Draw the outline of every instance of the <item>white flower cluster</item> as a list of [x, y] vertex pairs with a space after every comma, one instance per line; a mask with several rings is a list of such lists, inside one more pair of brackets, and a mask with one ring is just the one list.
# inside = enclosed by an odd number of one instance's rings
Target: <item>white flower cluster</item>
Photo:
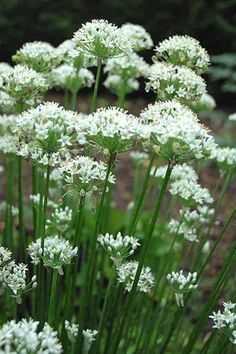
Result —
[[155, 50], [157, 53], [157, 58], [160, 58], [175, 65], [182, 65], [187, 67], [195, 71], [199, 74], [206, 72], [210, 62], [209, 56], [205, 49], [200, 45], [199, 41], [189, 36], [185, 35], [175, 35], [159, 43]]
[[154, 148], [162, 157], [175, 163], [188, 161], [194, 159], [199, 159], [209, 154], [216, 145], [213, 138], [205, 127], [201, 125], [196, 115], [189, 109], [187, 107], [176, 101], [168, 101], [164, 102], [157, 102], [153, 105], [149, 105], [143, 112], [142, 110], [140, 117], [143, 122], [153, 122], [148, 125], [151, 133], [151, 144]]
[[17, 322], [13, 320], [6, 323], [0, 328], [0, 353], [20, 353], [57, 354], [62, 354], [62, 346], [57, 338], [57, 334], [46, 322], [41, 331], [38, 331], [39, 322], [34, 321], [31, 319], [22, 319], [21, 321]]
[[0, 62], [0, 76], [3, 74], [7, 74], [5, 73], [9, 72], [13, 70], [13, 67], [7, 63], [5, 62]]
[[76, 127], [78, 138], [78, 142], [82, 141], [83, 144], [86, 140], [95, 145], [101, 148], [106, 152], [111, 154], [125, 151], [130, 149], [136, 142], [147, 139], [149, 136], [149, 132], [141, 122], [139, 119], [123, 110], [116, 107], [100, 108], [94, 113], [90, 114], [86, 117], [82, 117], [78, 122]]
[[149, 33], [147, 32], [143, 26], [135, 24], [130, 23], [126, 23], [121, 26], [121, 30], [130, 41], [132, 45], [133, 50], [137, 52], [140, 51], [149, 49], [153, 46], [153, 42], [151, 37]]
[[66, 208], [57, 208], [51, 213], [50, 217], [47, 221], [46, 226], [47, 231], [52, 235], [53, 231], [57, 234], [58, 232], [63, 233], [69, 228], [70, 223], [72, 220], [72, 209], [71, 209], [67, 206], [64, 207]]
[[171, 219], [167, 226], [168, 229], [170, 233], [175, 234], [179, 235], [177, 236], [181, 236], [185, 239], [191, 242], [199, 242], [197, 236], [197, 229], [191, 226], [190, 228], [188, 224], [184, 222], [180, 222], [174, 219]]
[[236, 148], [224, 147], [215, 147], [217, 148], [213, 149], [210, 157], [216, 161], [216, 162], [220, 168], [220, 169], [225, 170], [231, 169], [236, 167]]
[[74, 342], [78, 334], [79, 326], [78, 324], [72, 323], [70, 323], [67, 319], [65, 322], [65, 329], [67, 333], [68, 339], [72, 342]]
[[95, 338], [98, 332], [97, 330], [85, 329], [87, 330], [83, 330], [84, 343], [83, 344], [83, 352], [84, 354], [88, 354], [90, 349], [92, 345], [92, 342], [95, 341], [96, 338]]
[[181, 179], [171, 183], [170, 188], [169, 190], [172, 195], [177, 195], [189, 204], [209, 204], [213, 202], [213, 199], [209, 192], [207, 188], [201, 187], [201, 185], [193, 181], [189, 181], [186, 183], [185, 179]]
[[13, 155], [17, 154], [19, 150], [18, 149], [19, 140], [18, 137], [8, 134], [6, 134], [0, 137], [0, 151], [4, 154], [9, 155]]
[[61, 238], [57, 236], [50, 236], [45, 238], [44, 243], [44, 248], [42, 248], [41, 239], [37, 239], [36, 241], [31, 243], [28, 247], [28, 252], [32, 260], [32, 264], [38, 265], [41, 259], [45, 267], [50, 267], [58, 270], [59, 274], [63, 274], [62, 266], [68, 264], [72, 261], [72, 258], [77, 256], [78, 249], [77, 247], [73, 248], [68, 241]]
[[198, 100], [206, 91], [206, 85], [203, 79], [190, 69], [183, 67], [175, 66], [170, 64], [157, 62], [152, 65], [149, 70], [149, 74], [147, 75], [148, 81], [146, 85], [146, 89], [147, 93], [151, 88], [157, 94], [157, 98], [163, 101], [171, 99], [176, 99], [183, 103], [193, 102], [191, 101]]
[[7, 249], [3, 247], [0, 247], [0, 285], [4, 288], [10, 293], [12, 297], [16, 299], [17, 303], [21, 303], [22, 295], [29, 291], [33, 289], [37, 286], [36, 280], [36, 276], [33, 276], [30, 282], [27, 285], [27, 269], [28, 271], [27, 265], [22, 263], [16, 264], [14, 260], [11, 260], [11, 252]]
[[126, 54], [130, 52], [132, 47], [132, 43], [129, 38], [121, 29], [105, 20], [99, 19], [101, 20], [93, 20], [82, 25], [82, 26], [78, 31], [74, 33], [74, 39], [75, 47], [94, 57], [99, 61], [104, 61], [112, 57], [120, 56]]
[[[175, 165], [172, 170], [171, 176], [170, 177], [171, 181], [174, 181], [184, 179], [186, 182], [186, 184], [188, 180], [197, 182], [199, 177], [195, 170], [194, 171], [193, 167], [185, 163], [180, 165]], [[156, 170], [155, 177], [163, 179], [165, 175], [167, 170], [167, 166], [161, 166], [156, 169], [154, 166], [151, 171], [151, 175], [154, 175], [154, 173]]]
[[[64, 176], [65, 181], [73, 190], [78, 192], [82, 196], [86, 193], [90, 191], [96, 191], [105, 180], [107, 168], [107, 166], [103, 161], [98, 162], [93, 159], [89, 157], [83, 156], [79, 156], [73, 159], [73, 158], [66, 160], [60, 164], [60, 166], [58, 169]], [[110, 183], [115, 183], [115, 178], [110, 172], [109, 179], [108, 179]]]
[[[37, 194], [33, 194], [29, 195], [29, 198], [31, 201], [35, 206], [36, 207], [38, 207], [40, 203], [40, 195], [38, 192]], [[47, 203], [47, 207], [50, 208], [54, 209], [58, 207], [58, 205], [53, 201], [49, 199], [48, 199]], [[44, 202], [44, 197], [43, 199], [43, 204]]]
[[18, 207], [8, 204], [7, 203], [6, 201], [2, 201], [4, 202], [0, 202], [0, 214], [3, 210], [5, 214], [6, 209], [11, 209], [11, 213], [13, 218], [17, 216], [18, 216], [19, 212], [19, 211]]
[[92, 72], [85, 68], [82, 68], [78, 70], [77, 68], [71, 65], [67, 64], [63, 64], [58, 67], [52, 70], [52, 79], [55, 86], [67, 89], [72, 92], [76, 92], [82, 88], [85, 87], [91, 87], [94, 82], [94, 76]]
[[116, 236], [115, 236], [111, 234], [107, 233], [104, 235], [100, 234], [97, 240], [106, 251], [109, 255], [111, 259], [117, 267], [121, 264], [124, 259], [134, 254], [134, 252], [140, 244], [138, 241], [138, 239], [132, 236], [128, 236], [128, 235], [123, 236], [119, 231]]
[[190, 272], [186, 275], [185, 276], [183, 270], [178, 271], [180, 272], [172, 272], [167, 275], [167, 279], [168, 281], [173, 287], [175, 291], [176, 301], [178, 306], [184, 306], [184, 293], [186, 293], [190, 292], [198, 287], [196, 283], [197, 278], [197, 274], [196, 272], [192, 273]]
[[60, 58], [58, 54], [56, 49], [50, 44], [46, 42], [40, 41], [35, 41], [33, 42], [29, 42], [24, 44], [16, 53], [12, 58], [16, 63], [20, 63], [29, 67], [33, 69], [38, 72], [47, 72], [58, 65], [60, 62]]
[[[29, 153], [39, 153], [47, 154], [49, 159], [52, 153], [57, 153], [71, 145], [71, 135], [73, 131], [74, 122], [76, 118], [75, 112], [65, 110], [64, 108], [59, 106], [58, 103], [50, 102], [46, 102], [33, 109], [26, 111], [19, 116], [16, 121], [16, 128], [15, 130], [18, 136], [29, 145]], [[33, 151], [30, 150], [30, 143], [32, 143]], [[36, 149], [38, 146], [39, 150]]]
[[39, 73], [32, 69], [22, 65], [16, 65], [13, 69], [6, 73], [1, 76], [3, 81], [2, 86], [0, 84], [0, 88], [7, 94], [19, 103], [23, 104], [30, 99], [35, 100], [41, 98], [43, 94], [47, 91], [48, 85], [44, 77]]
[[233, 113], [229, 115], [228, 119], [231, 121], [236, 121], [236, 113]]
[[[128, 292], [131, 291], [135, 277], [137, 270], [138, 266], [138, 262], [134, 261], [129, 261], [131, 262], [125, 262], [118, 266], [117, 269], [118, 277], [118, 281], [125, 284], [125, 288]], [[151, 272], [151, 269], [148, 267], [143, 267], [141, 272], [137, 286], [138, 290], [145, 293], [149, 293], [151, 289], [154, 285], [154, 277]]]
[[210, 95], [206, 93], [202, 95], [199, 100], [196, 101], [188, 102], [188, 105], [193, 111], [197, 113], [204, 112], [209, 112], [213, 110], [216, 106], [216, 103], [214, 98]]
[[125, 94], [127, 94], [138, 90], [140, 85], [139, 84], [138, 80], [129, 78], [130, 79], [127, 79], [125, 83], [125, 88], [124, 85], [124, 81], [120, 76], [116, 75], [108, 75], [108, 76], [104, 82], [104, 86], [112, 92], [117, 95], [124, 89]]
[[224, 309], [223, 312], [219, 311], [217, 312], [213, 312], [213, 314], [209, 316], [213, 321], [214, 323], [213, 328], [223, 330], [224, 333], [228, 336], [231, 343], [236, 344], [236, 304], [231, 302], [223, 302]]

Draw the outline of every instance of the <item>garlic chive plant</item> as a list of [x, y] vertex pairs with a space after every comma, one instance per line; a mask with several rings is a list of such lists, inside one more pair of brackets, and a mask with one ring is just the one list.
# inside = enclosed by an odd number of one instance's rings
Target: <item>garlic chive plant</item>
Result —
[[[155, 46], [149, 33], [140, 25], [126, 23], [119, 27], [105, 20], [98, 19], [85, 23], [72, 36], [55, 48], [49, 43], [38, 41], [25, 43], [13, 56], [14, 66], [0, 62], [0, 148], [1, 158], [0, 175], [2, 183], [0, 207], [0, 353], [101, 354], [172, 353], [193, 354], [234, 353], [236, 340], [235, 298], [232, 286], [236, 251], [236, 243], [231, 240], [230, 228], [236, 216], [236, 209], [229, 197], [233, 196], [236, 165], [236, 147], [217, 145], [213, 134], [202, 122], [202, 118], [215, 107], [214, 99], [207, 93], [206, 84], [202, 77], [209, 65], [209, 55], [197, 40], [188, 36], [176, 35], [161, 42]], [[151, 94], [143, 93], [142, 107], [138, 104], [131, 112], [124, 110], [128, 93], [142, 89], [142, 81], [146, 81], [146, 90], [156, 92], [155, 102], [151, 102]], [[97, 110], [97, 99], [102, 67], [104, 65], [104, 86], [118, 97], [118, 102], [111, 106], [103, 100]], [[92, 88], [90, 114], [82, 95], [77, 102], [79, 90]], [[56, 89], [65, 97], [60, 103], [47, 101], [47, 91]], [[144, 60], [141, 52], [153, 48], [152, 64]], [[233, 301], [223, 303], [224, 310], [215, 312], [223, 295]], [[229, 116], [233, 126], [235, 114]]]

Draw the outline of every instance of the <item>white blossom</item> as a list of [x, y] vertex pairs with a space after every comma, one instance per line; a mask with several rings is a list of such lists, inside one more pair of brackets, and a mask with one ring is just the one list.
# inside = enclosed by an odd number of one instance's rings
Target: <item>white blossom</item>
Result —
[[75, 342], [77, 335], [78, 335], [79, 325], [74, 323], [70, 323], [67, 319], [65, 322], [65, 329], [67, 333], [68, 338], [71, 342]]
[[122, 91], [123, 89], [125, 95], [138, 90], [140, 85], [139, 84], [138, 80], [129, 78], [124, 82], [124, 81], [121, 76], [115, 75], [111, 75], [109, 74], [103, 84], [107, 89], [111, 90], [111, 92], [117, 95], [119, 95]]
[[73, 248], [68, 241], [61, 238], [57, 236], [50, 236], [45, 238], [44, 243], [44, 248], [42, 248], [41, 239], [37, 239], [36, 241], [31, 243], [28, 247], [28, 252], [32, 260], [32, 264], [38, 265], [41, 259], [45, 267], [50, 267], [58, 270], [59, 274], [63, 274], [62, 266], [66, 265], [71, 263], [73, 257], [76, 257], [78, 251], [77, 247]]
[[197, 278], [197, 274], [196, 272], [192, 273], [190, 272], [185, 275], [182, 269], [178, 272], [172, 272], [167, 275], [167, 279], [174, 289], [176, 298], [177, 305], [180, 306], [184, 306], [184, 294], [190, 292], [198, 287], [198, 284], [196, 284]]
[[[137, 270], [138, 266], [138, 262], [134, 261], [129, 261], [131, 262], [127, 262], [123, 263], [117, 267], [118, 281], [125, 284], [125, 288], [128, 292], [131, 291], [135, 277]], [[151, 269], [148, 267], [143, 267], [141, 272], [137, 286], [138, 290], [145, 293], [149, 293], [151, 289], [154, 285], [154, 277], [151, 272]]]
[[223, 302], [224, 311], [213, 312], [213, 314], [209, 316], [213, 321], [214, 324], [213, 327], [214, 328], [221, 330], [228, 336], [231, 343], [236, 344], [236, 304], [231, 302]]
[[214, 159], [218, 165], [219, 165], [220, 169], [225, 170], [231, 169], [236, 167], [236, 148], [224, 147], [216, 147], [214, 150], [213, 148], [210, 158]]
[[60, 232], [63, 233], [68, 229], [69, 225], [72, 220], [72, 209], [71, 209], [67, 206], [64, 207], [66, 208], [57, 208], [51, 213], [50, 217], [47, 221], [46, 225], [46, 229], [51, 233], [54, 228], [56, 233]]
[[175, 65], [182, 65], [187, 67], [195, 71], [199, 74], [205, 73], [209, 65], [210, 59], [208, 54], [204, 48], [200, 45], [199, 41], [189, 36], [185, 35], [175, 35], [159, 43], [155, 50], [157, 54], [157, 59], [161, 58], [162, 59]]
[[132, 45], [134, 51], [140, 51], [149, 49], [153, 46], [153, 42], [151, 37], [149, 33], [147, 32], [143, 26], [135, 24], [130, 23], [126, 23], [121, 26], [121, 29], [129, 39], [131, 41]]
[[87, 330], [83, 330], [84, 343], [83, 344], [83, 354], [87, 354], [89, 351], [92, 345], [92, 342], [95, 341], [96, 338], [95, 338], [98, 332], [97, 330], [85, 329]]
[[214, 98], [210, 95], [206, 93], [204, 93], [200, 98], [200, 99], [196, 101], [188, 102], [188, 106], [195, 112], [197, 113], [202, 112], [207, 112], [211, 111], [216, 107], [216, 103]]
[[228, 119], [231, 121], [236, 121], [236, 113], [233, 113], [229, 115]]

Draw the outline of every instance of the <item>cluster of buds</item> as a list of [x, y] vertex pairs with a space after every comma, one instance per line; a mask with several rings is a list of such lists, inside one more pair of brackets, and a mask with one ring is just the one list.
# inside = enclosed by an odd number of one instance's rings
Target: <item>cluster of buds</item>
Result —
[[190, 292], [198, 287], [196, 283], [197, 278], [197, 274], [196, 272], [192, 273], [190, 272], [186, 275], [185, 276], [183, 270], [178, 271], [180, 272], [172, 272], [167, 275], [167, 279], [174, 289], [175, 293], [176, 301], [178, 306], [184, 306], [184, 294]]

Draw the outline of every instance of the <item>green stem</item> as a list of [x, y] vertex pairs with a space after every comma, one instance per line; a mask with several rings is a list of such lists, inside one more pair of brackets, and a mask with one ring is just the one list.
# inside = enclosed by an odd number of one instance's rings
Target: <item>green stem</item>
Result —
[[110, 352], [114, 354], [116, 353], [119, 344], [119, 340], [121, 339], [124, 326], [129, 317], [132, 306], [133, 301], [138, 284], [139, 279], [144, 263], [145, 258], [150, 245], [150, 241], [151, 241], [159, 214], [164, 195], [167, 188], [173, 166], [169, 163], [162, 185], [157, 203], [154, 210], [149, 229], [146, 236], [141, 252], [139, 263], [131, 290], [128, 295], [127, 299], [120, 317], [117, 323], [116, 329], [114, 332], [114, 338], [113, 338]]
[[19, 155], [17, 158], [18, 176], [18, 193], [19, 213], [19, 227], [20, 245], [19, 250], [20, 254], [20, 258], [24, 261], [26, 256], [26, 242], [24, 224], [24, 214], [23, 195], [23, 176], [22, 163], [22, 159]]
[[14, 251], [13, 238], [13, 222], [12, 209], [13, 203], [14, 183], [14, 167], [15, 163], [13, 158], [9, 158], [7, 161], [7, 195], [6, 206], [5, 225], [4, 236], [4, 240], [3, 244], [7, 247], [13, 252]]
[[64, 105], [66, 109], [69, 109], [69, 90], [67, 89], [65, 89], [64, 94]]
[[121, 87], [121, 90], [119, 91], [118, 100], [118, 105], [120, 108], [124, 108], [125, 104], [126, 92], [126, 82], [124, 79]]
[[[32, 168], [32, 193], [33, 195], [37, 195], [38, 188], [37, 173], [37, 168], [33, 163]], [[36, 236], [37, 218], [37, 208], [36, 210], [35, 205], [32, 206], [33, 224], [33, 237], [35, 240]]]
[[77, 95], [78, 91], [77, 90], [73, 90], [72, 92], [71, 103], [71, 109], [72, 111], [76, 111], [77, 109]]
[[94, 90], [92, 100], [91, 109], [91, 113], [95, 111], [97, 107], [97, 99], [99, 84], [101, 73], [102, 64], [101, 61], [98, 61], [97, 71], [96, 76]]
[[48, 312], [48, 323], [52, 326], [56, 325], [55, 324], [56, 315], [57, 299], [57, 293], [58, 275], [58, 271], [57, 269], [53, 269], [52, 279], [50, 295], [49, 309]]

